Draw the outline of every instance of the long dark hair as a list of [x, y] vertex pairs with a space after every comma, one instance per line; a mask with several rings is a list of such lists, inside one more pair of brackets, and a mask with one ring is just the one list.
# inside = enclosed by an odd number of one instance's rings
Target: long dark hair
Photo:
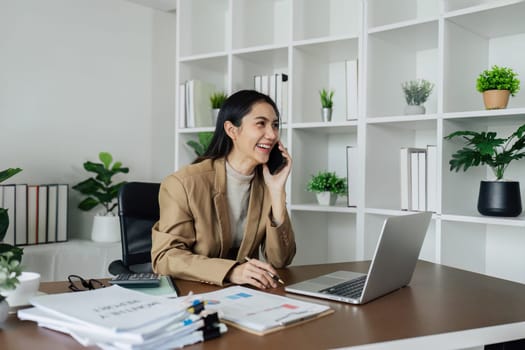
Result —
[[269, 103], [275, 111], [277, 117], [280, 118], [278, 109], [275, 103], [269, 96], [253, 90], [240, 90], [228, 97], [221, 108], [219, 112], [213, 137], [208, 148], [203, 155], [197, 158], [193, 163], [198, 163], [206, 159], [215, 159], [227, 156], [233, 148], [233, 143], [231, 139], [226, 133], [224, 129], [224, 122], [229, 121], [234, 125], [238, 127], [242, 124], [243, 117], [250, 113], [254, 104], [261, 102]]

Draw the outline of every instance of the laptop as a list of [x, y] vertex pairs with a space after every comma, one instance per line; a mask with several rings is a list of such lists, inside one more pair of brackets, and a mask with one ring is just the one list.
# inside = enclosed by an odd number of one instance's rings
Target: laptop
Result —
[[419, 212], [421, 213], [390, 217], [384, 221], [382, 229], [369, 270], [367, 274], [349, 271], [338, 271], [284, 287], [287, 292], [356, 304], [363, 304], [408, 285], [411, 280], [430, 221], [432, 212]]

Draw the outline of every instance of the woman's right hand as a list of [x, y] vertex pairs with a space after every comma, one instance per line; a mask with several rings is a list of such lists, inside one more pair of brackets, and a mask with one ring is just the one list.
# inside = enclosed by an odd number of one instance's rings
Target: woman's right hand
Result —
[[275, 276], [277, 273], [271, 265], [256, 259], [251, 259], [248, 262], [235, 266], [232, 270], [229, 276], [229, 282], [236, 284], [248, 284], [256, 287], [260, 289], [275, 288], [278, 286], [276, 281], [274, 281], [268, 272], [272, 272]]

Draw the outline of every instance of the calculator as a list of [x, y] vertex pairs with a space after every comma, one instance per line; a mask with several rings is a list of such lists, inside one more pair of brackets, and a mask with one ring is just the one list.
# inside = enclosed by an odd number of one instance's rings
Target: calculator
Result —
[[136, 287], [158, 287], [161, 282], [161, 277], [159, 274], [151, 273], [122, 273], [113, 277], [109, 282], [111, 284], [115, 284], [123, 286]]

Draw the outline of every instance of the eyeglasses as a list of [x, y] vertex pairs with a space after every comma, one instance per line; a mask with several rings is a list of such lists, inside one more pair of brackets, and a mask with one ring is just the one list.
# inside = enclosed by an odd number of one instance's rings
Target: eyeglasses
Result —
[[99, 288], [104, 288], [105, 286], [102, 282], [96, 279], [92, 279], [86, 280], [80, 276], [76, 275], [69, 275], [68, 278], [69, 283], [70, 283], [68, 288], [73, 291], [80, 291], [93, 290]]

